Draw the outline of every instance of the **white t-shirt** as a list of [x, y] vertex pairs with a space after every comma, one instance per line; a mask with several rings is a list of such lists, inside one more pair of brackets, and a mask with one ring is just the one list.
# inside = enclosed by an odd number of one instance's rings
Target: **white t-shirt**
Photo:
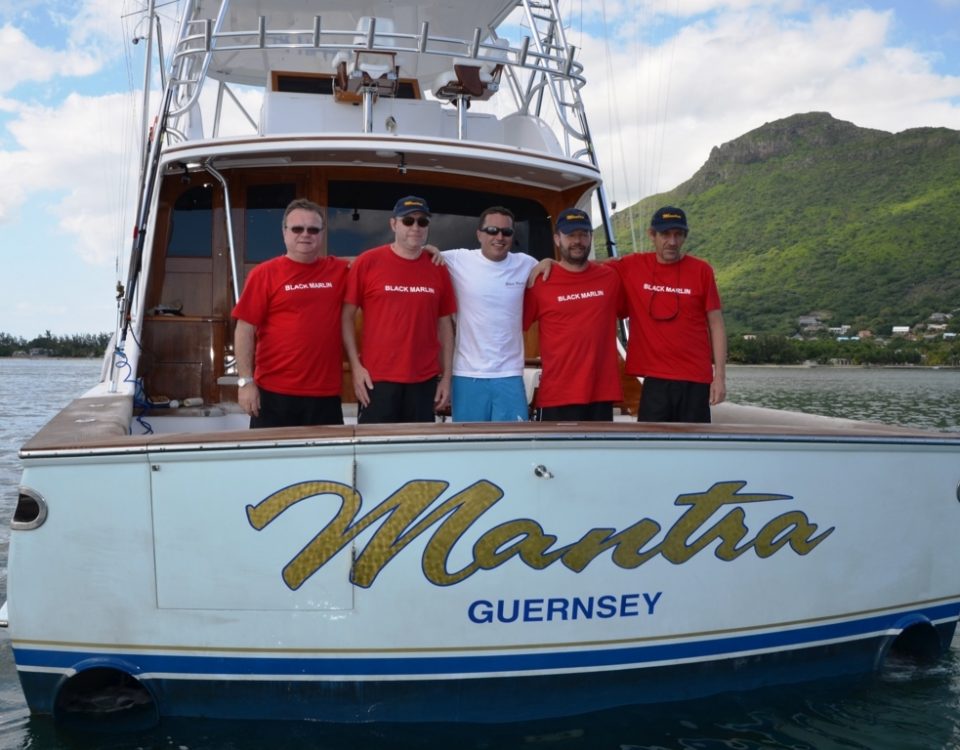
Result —
[[509, 253], [505, 259], [499, 262], [492, 261], [483, 256], [480, 249], [453, 249], [442, 253], [454, 285], [457, 299], [456, 330], [456, 343], [453, 366], [453, 375], [478, 378], [510, 377], [522, 375], [524, 366], [524, 348], [522, 328], [523, 301], [527, 278], [538, 260], [524, 253]]

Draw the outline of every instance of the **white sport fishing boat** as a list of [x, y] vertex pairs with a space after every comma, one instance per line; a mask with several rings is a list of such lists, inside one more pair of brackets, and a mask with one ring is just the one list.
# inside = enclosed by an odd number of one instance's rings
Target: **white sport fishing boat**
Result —
[[[949, 647], [960, 611], [960, 436], [756, 411], [706, 425], [531, 423], [304, 427], [250, 431], [238, 404], [230, 312], [250, 268], [278, 251], [282, 210], [296, 196], [326, 206], [331, 253], [350, 257], [384, 241], [392, 204], [403, 194], [423, 195], [435, 213], [430, 240], [440, 247], [472, 246], [476, 217], [490, 204], [508, 205], [518, 216], [518, 246], [538, 258], [552, 255], [551, 218], [566, 206], [598, 207], [600, 225], [610, 235], [607, 206], [581, 97], [584, 75], [553, 0], [331, 0], [189, 0], [163, 74], [160, 106], [144, 156], [136, 230], [115, 338], [99, 384], [71, 403], [22, 448], [23, 476], [11, 533], [8, 601], [2, 610], [30, 711], [66, 719], [136, 707], [153, 716], [302, 719], [336, 722], [507, 722], [575, 714], [876, 670], [893, 651], [934, 657]], [[527, 353], [535, 365], [537, 341], [530, 336]]]

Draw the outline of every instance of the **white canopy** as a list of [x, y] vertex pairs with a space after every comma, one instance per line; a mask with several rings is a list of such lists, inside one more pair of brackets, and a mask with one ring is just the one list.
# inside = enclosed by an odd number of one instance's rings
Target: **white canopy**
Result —
[[[219, 29], [214, 26], [221, 9], [221, 0], [196, 0], [192, 19], [211, 19], [214, 33], [245, 32], [234, 39], [237, 45], [255, 43], [259, 20], [262, 15], [270, 49], [218, 53], [207, 74], [215, 79], [262, 86], [270, 70], [289, 70], [324, 73], [332, 72], [336, 53], [364, 45], [371, 18], [375, 19], [377, 45], [391, 44], [401, 50], [414, 50], [424, 22], [428, 23], [431, 43], [437, 50], [463, 55], [463, 45], [444, 44], [442, 40], [472, 40], [476, 28], [480, 28], [480, 41], [489, 40], [490, 30], [497, 27], [519, 3], [515, 0], [346, 0], [222, 0], [230, 4]], [[398, 52], [397, 59], [402, 75], [427, 80], [450, 65], [443, 57]], [[316, 16], [321, 18], [319, 45], [324, 51], [318, 54], [316, 49], [277, 49], [278, 42], [313, 47]], [[192, 33], [201, 34], [199, 24], [191, 28]], [[282, 31], [288, 32], [283, 40], [277, 33]], [[215, 49], [225, 47], [221, 40]], [[385, 37], [386, 32], [398, 35]]]

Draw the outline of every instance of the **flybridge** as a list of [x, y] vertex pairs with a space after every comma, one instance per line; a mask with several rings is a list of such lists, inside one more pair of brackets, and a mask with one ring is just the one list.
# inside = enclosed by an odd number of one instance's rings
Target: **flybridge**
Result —
[[[581, 64], [576, 61], [576, 48], [568, 43], [555, 2], [477, 2], [451, 8], [449, 3], [421, 3], [395, 10], [389, 18], [375, 15], [375, 3], [324, 3], [319, 15], [315, 3], [294, 3], [282, 12], [260, 15], [260, 3], [196, 0], [186, 8], [170, 66], [166, 134], [169, 143], [219, 135], [225, 96], [244, 109], [233, 85], [255, 86], [271, 92], [330, 94], [342, 103], [363, 104], [363, 132], [370, 132], [370, 110], [379, 98], [449, 101], [460, 114], [457, 137], [464, 138], [465, 113], [471, 102], [487, 100], [503, 88], [511, 90], [513, 112], [540, 118], [545, 101], [549, 101], [563, 138], [565, 156], [594, 162], [580, 91], [585, 83]], [[200, 113], [200, 93], [208, 79], [218, 81], [217, 103], [211, 127], [206, 128]], [[507, 25], [515, 44], [497, 29]], [[469, 22], [475, 24], [469, 37], [462, 34]], [[247, 121], [256, 128], [256, 119], [244, 110]]]

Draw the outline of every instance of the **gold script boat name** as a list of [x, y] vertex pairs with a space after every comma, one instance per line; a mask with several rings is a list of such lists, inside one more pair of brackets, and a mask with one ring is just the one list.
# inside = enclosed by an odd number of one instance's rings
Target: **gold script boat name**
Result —
[[422, 569], [426, 579], [439, 586], [455, 585], [481, 570], [492, 570], [515, 557], [534, 570], [544, 569], [558, 561], [578, 574], [600, 555], [609, 551], [614, 564], [624, 569], [634, 569], [658, 556], [674, 564], [683, 564], [713, 544], [715, 557], [730, 562], [752, 549], [759, 558], [767, 558], [787, 546], [800, 556], [808, 554], [834, 531], [833, 527], [820, 532], [803, 511], [788, 510], [763, 523], [755, 533], [747, 525], [747, 505], [793, 500], [790, 495], [742, 492], [746, 481], [717, 482], [705, 492], [677, 495], [674, 505], [687, 508], [661, 536], [662, 525], [649, 517], [624, 528], [590, 528], [576, 541], [558, 546], [558, 538], [532, 519], [517, 519], [498, 524], [481, 534], [473, 546], [471, 562], [452, 571], [448, 561], [455, 545], [505, 494], [498, 486], [486, 480], [479, 481], [431, 508], [450, 485], [444, 481], [420, 480], [408, 482], [360, 518], [362, 496], [350, 485], [328, 481], [308, 481], [291, 485], [246, 508], [249, 523], [259, 532], [297, 503], [313, 497], [332, 494], [340, 499], [340, 511], [284, 567], [283, 580], [293, 591], [366, 530], [379, 523], [374, 533], [356, 554], [349, 578], [353, 584], [369, 588], [383, 569], [413, 541], [435, 526], [423, 550]]

